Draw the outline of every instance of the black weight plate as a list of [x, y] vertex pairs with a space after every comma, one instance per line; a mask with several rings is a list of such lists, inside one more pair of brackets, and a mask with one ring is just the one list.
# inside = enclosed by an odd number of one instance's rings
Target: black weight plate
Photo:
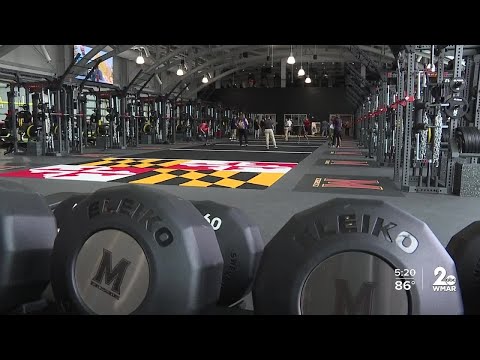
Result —
[[[43, 197], [33, 191], [12, 185], [12, 189], [0, 188], [0, 313], [8, 312], [28, 302], [39, 300], [50, 279], [50, 265], [51, 253], [57, 231], [54, 217]], [[1, 181], [2, 186], [6, 186], [8, 181]]]
[[[462, 117], [467, 113], [468, 109], [468, 104], [464, 99], [457, 97], [453, 97], [449, 99], [448, 98], [447, 102], [449, 106], [445, 108], [445, 110], [446, 114], [452, 118], [456, 119], [460, 119]], [[454, 116], [454, 109], [458, 109], [457, 115]]]
[[468, 147], [467, 145], [468, 153], [475, 153], [477, 149], [477, 135], [473, 127], [462, 127], [463, 131], [467, 134], [467, 137], [466, 142], [468, 142]]
[[[294, 215], [266, 246], [255, 281], [253, 292], [254, 309], [257, 314], [462, 314], [463, 310], [461, 296], [454, 283], [456, 275], [454, 263], [442, 245], [424, 222], [382, 201], [357, 199], [334, 199]], [[449, 285], [437, 286], [439, 268], [443, 269], [449, 277]]]
[[478, 151], [478, 144], [480, 140], [480, 138], [476, 128], [472, 127], [468, 127], [470, 135], [471, 140], [470, 149], [471, 153], [477, 153]]
[[452, 92], [457, 93], [461, 92], [465, 88], [466, 84], [465, 80], [462, 78], [454, 78], [450, 81], [449, 85]]
[[464, 147], [464, 153], [472, 153], [471, 148], [473, 144], [473, 142], [470, 129], [467, 127], [462, 127], [461, 130], [463, 134], [465, 144]]
[[470, 153], [474, 153], [476, 149], [476, 142], [475, 144], [476, 139], [476, 135], [471, 127], [463, 127], [464, 131], [467, 133], [468, 141], [468, 152]]
[[250, 292], [253, 282], [260, 260], [265, 245], [258, 226], [242, 210], [211, 201], [192, 201], [192, 204], [197, 208], [214, 230], [223, 256], [224, 265], [221, 290], [218, 305], [229, 305], [234, 303], [242, 298]]
[[51, 210], [54, 211], [56, 208], [58, 206], [65, 200], [73, 196], [82, 195], [88, 195], [86, 194], [75, 192], [61, 192], [59, 193], [55, 193], [44, 196]]
[[59, 230], [66, 222], [66, 218], [73, 214], [73, 209], [83, 200], [88, 197], [88, 194], [76, 194], [72, 195], [63, 201], [56, 205], [53, 211], [56, 219], [57, 227]]
[[472, 152], [475, 153], [480, 153], [480, 132], [478, 128], [474, 127], [469, 127], [471, 132], [474, 143], [472, 147]]
[[480, 316], [480, 220], [471, 224], [453, 236], [451, 240], [447, 246], [447, 250], [452, 257], [456, 265], [457, 272], [464, 305], [464, 310], [466, 315], [474, 314]]
[[56, 240], [52, 257], [52, 286], [55, 297], [62, 309], [68, 312], [88, 314], [187, 314], [196, 313], [216, 303], [220, 292], [223, 264], [221, 252], [214, 232], [194, 206], [187, 201], [162, 191], [136, 185], [128, 185], [98, 190], [74, 207], [72, 216], [66, 218], [65, 226], [61, 227]]

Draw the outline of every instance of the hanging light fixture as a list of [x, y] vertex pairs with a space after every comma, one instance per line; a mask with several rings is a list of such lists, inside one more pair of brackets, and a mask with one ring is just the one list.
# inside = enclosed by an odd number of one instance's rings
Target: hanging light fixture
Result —
[[207, 75], [204, 75], [202, 79], [202, 83], [206, 84], [206, 82], [207, 84], [209, 80], [208, 79]]
[[295, 64], [295, 59], [293, 55], [293, 47], [291, 44], [291, 50], [290, 55], [287, 60], [287, 63], [291, 65]]
[[301, 52], [300, 56], [301, 62], [301, 66], [298, 72], [298, 77], [301, 77], [305, 75], [305, 72], [303, 68], [303, 48], [301, 45]]
[[274, 66], [273, 50], [273, 45], [272, 44], [271, 55], [271, 68], [275, 67]]
[[[311, 79], [309, 75], [310, 74], [308, 74], [305, 80], [305, 83], [309, 84], [311, 83]], [[307, 69], [309, 73], [309, 64], [307, 64]]]
[[136, 59], [136, 63], [140, 65], [144, 64], [145, 62], [145, 60], [143, 56], [142, 57], [142, 52], [140, 49], [140, 52], [137, 58]]
[[184, 64], [184, 60], [182, 59], [176, 74], [179, 76], [183, 76], [184, 74], [183, 68]]

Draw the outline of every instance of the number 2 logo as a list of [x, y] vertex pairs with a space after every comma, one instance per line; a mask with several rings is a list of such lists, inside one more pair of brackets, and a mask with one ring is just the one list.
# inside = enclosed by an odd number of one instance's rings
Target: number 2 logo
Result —
[[433, 285], [435, 286], [446, 285], [446, 283], [444, 280], [444, 279], [446, 275], [446, 270], [442, 267], [437, 267], [434, 271], [434, 276], [437, 276], [437, 278]]

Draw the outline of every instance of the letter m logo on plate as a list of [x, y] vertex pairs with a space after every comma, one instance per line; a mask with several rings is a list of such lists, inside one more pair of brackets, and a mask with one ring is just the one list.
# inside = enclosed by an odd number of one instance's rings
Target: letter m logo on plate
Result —
[[91, 284], [118, 300], [120, 297], [120, 292], [122, 283], [127, 269], [131, 263], [131, 262], [123, 258], [112, 268], [112, 253], [104, 248], [103, 251], [103, 255], [99, 266], [96, 273], [91, 282]]

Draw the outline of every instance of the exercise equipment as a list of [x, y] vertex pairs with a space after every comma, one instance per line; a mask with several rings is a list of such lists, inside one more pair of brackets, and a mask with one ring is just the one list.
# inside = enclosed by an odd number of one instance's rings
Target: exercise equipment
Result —
[[458, 145], [459, 150], [463, 153], [480, 153], [480, 130], [474, 127], [459, 127], [455, 129], [455, 138]]
[[241, 299], [250, 292], [259, 263], [265, 246], [259, 228], [242, 210], [211, 201], [192, 201], [192, 204], [197, 208], [214, 230], [222, 253], [224, 264], [222, 279], [222, 284], [218, 304], [224, 306], [230, 305]]
[[[16, 183], [1, 180], [0, 185], [0, 227], [1, 231], [0, 242], [0, 313], [12, 312], [20, 305], [32, 302], [38, 301], [50, 278], [50, 257], [57, 230], [54, 218], [44, 198]], [[34, 230], [33, 235], [31, 231], [26, 231], [26, 227]]]
[[[479, 313], [480, 287], [479, 243], [480, 222], [473, 223], [453, 237], [446, 251], [426, 225], [410, 215], [381, 201], [353, 199], [335, 199], [297, 214], [283, 227], [266, 247], [255, 275], [263, 244], [258, 227], [241, 210], [209, 201], [186, 201], [160, 191], [132, 185], [103, 189], [92, 194], [62, 193], [42, 197], [20, 184], [0, 180], [0, 226], [2, 230], [0, 258], [0, 312], [19, 313], [45, 312], [45, 305], [36, 300], [48, 297], [64, 312], [86, 314], [228, 314], [232, 312], [221, 310], [246, 294], [255, 278], [253, 297], [256, 314], [463, 314], [462, 295], [465, 301], [465, 313]], [[35, 230], [35, 237], [21, 230], [27, 221]], [[50, 209], [58, 216], [65, 216], [64, 225], [57, 225]], [[53, 293], [49, 296], [47, 284], [51, 275]], [[456, 262], [456, 269], [449, 252]]]
[[480, 221], [476, 221], [466, 227], [453, 236], [447, 246], [447, 250], [455, 262], [460, 287], [464, 305], [464, 311], [466, 315], [480, 315]]
[[468, 111], [468, 102], [464, 99], [456, 96], [452, 96], [454, 97], [449, 98], [446, 103], [445, 111], [447, 115], [448, 116], [454, 119], [459, 119], [463, 117]]
[[53, 249], [51, 278], [53, 291], [57, 302], [62, 310], [70, 313], [91, 314], [187, 314], [196, 313], [215, 303], [219, 297], [223, 266], [222, 256], [213, 230], [191, 203], [167, 193], [133, 185], [98, 190], [76, 205], [58, 233]]
[[454, 93], [458, 93], [464, 90], [466, 86], [466, 81], [462, 78], [453, 78], [449, 83], [450, 88]]
[[454, 263], [442, 245], [424, 222], [382, 201], [353, 199], [335, 199], [301, 212], [293, 216], [265, 247], [253, 289], [254, 306], [256, 314], [427, 314], [462, 314], [463, 310], [460, 292], [454, 290], [454, 280], [450, 288], [440, 289], [435, 287], [439, 268], [443, 269], [451, 280], [457, 276]]
[[58, 230], [65, 225], [66, 219], [70, 216], [72, 212], [74, 207], [81, 201], [89, 196], [89, 194], [66, 192], [58, 193], [46, 196], [46, 200], [55, 217], [57, 226]]
[[[263, 250], [264, 244], [259, 228], [242, 210], [211, 201], [193, 201], [192, 203], [214, 230], [224, 261], [220, 295], [217, 303], [221, 306], [228, 306], [237, 302], [250, 292]], [[90, 194], [70, 193], [66, 192], [51, 195], [46, 197], [48, 204], [53, 211], [57, 222], [57, 226], [60, 230], [65, 224], [66, 220], [72, 213], [74, 208]]]

